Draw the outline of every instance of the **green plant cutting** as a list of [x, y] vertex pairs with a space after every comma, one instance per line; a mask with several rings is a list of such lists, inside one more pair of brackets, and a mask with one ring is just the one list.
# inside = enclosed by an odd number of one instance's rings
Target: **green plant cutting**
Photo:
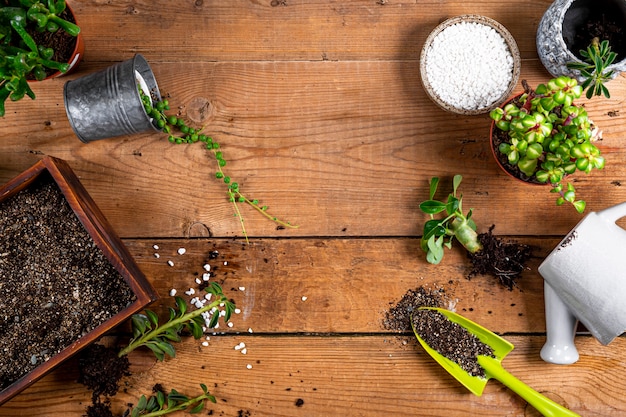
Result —
[[146, 112], [153, 120], [154, 125], [168, 135], [169, 142], [176, 144], [190, 144], [198, 142], [202, 144], [214, 155], [217, 165], [215, 177], [226, 185], [228, 199], [233, 204], [235, 215], [239, 220], [243, 236], [248, 243], [248, 236], [243, 217], [238, 205], [240, 203], [244, 203], [253, 208], [267, 218], [275, 223], [281, 228], [298, 228], [298, 226], [282, 220], [270, 214], [266, 205], [260, 205], [259, 200], [248, 198], [241, 190], [238, 183], [232, 180], [230, 176], [226, 175], [223, 168], [227, 165], [218, 142], [211, 137], [202, 133], [203, 128], [191, 128], [184, 119], [173, 115], [168, 115], [164, 112], [170, 109], [168, 100], [155, 101], [139, 88], [140, 95]]
[[140, 398], [137, 405], [130, 411], [130, 417], [154, 417], [169, 414], [174, 412], [187, 410], [188, 413], [193, 414], [200, 413], [204, 408], [207, 401], [216, 403], [215, 397], [210, 394], [205, 384], [200, 384], [203, 394], [193, 398], [184, 395], [173, 389], [166, 395], [162, 390], [157, 389], [154, 395], [147, 397], [143, 394]]
[[565, 76], [561, 76], [539, 85], [534, 91], [523, 81], [526, 91], [519, 98], [491, 111], [490, 116], [494, 121], [497, 129], [506, 133], [508, 139], [500, 143], [496, 151], [505, 155], [509, 165], [517, 167], [529, 180], [551, 185], [551, 192], [558, 194], [556, 204], [571, 203], [579, 213], [584, 212], [586, 204], [584, 200], [576, 200], [575, 187], [564, 179], [578, 170], [589, 174], [591, 170], [604, 168], [605, 160], [594, 142], [601, 137], [601, 133], [590, 119], [584, 107], [573, 102], [581, 96], [583, 89], [576, 80]]
[[579, 71], [584, 80], [581, 86], [586, 92], [586, 98], [591, 99], [594, 95], [599, 96], [603, 95], [607, 98], [610, 98], [610, 93], [605, 84], [613, 78], [614, 70], [606, 71], [607, 67], [615, 61], [617, 54], [611, 50], [608, 39], [600, 42], [599, 38], [595, 37], [587, 48], [579, 51], [580, 55], [584, 58], [582, 62], [571, 62], [567, 64], [567, 68]]
[[[439, 177], [434, 177], [429, 181], [430, 186], [429, 199], [420, 203], [419, 207], [422, 211], [430, 216], [430, 220], [425, 222], [421, 243], [421, 247], [427, 255], [427, 262], [438, 265], [444, 257], [444, 247], [450, 249], [455, 238], [469, 253], [475, 253], [483, 249], [476, 232], [476, 225], [471, 218], [473, 210], [471, 208], [465, 215], [463, 212], [462, 195], [457, 194], [458, 188], [462, 180], [462, 175], [455, 175], [453, 179], [453, 191], [442, 201], [434, 199], [439, 183]], [[445, 214], [440, 220], [434, 217], [441, 213]]]
[[[163, 361], [166, 355], [174, 358], [176, 353], [172, 342], [181, 342], [181, 332], [187, 331], [196, 339], [200, 339], [204, 333], [203, 327], [215, 328], [221, 315], [219, 311], [223, 311], [224, 321], [228, 321], [235, 307], [234, 303], [225, 296], [219, 283], [211, 282], [205, 290], [210, 295], [213, 301], [193, 311], [189, 311], [186, 302], [180, 297], [175, 297], [176, 308], [169, 307], [169, 320], [165, 323], [160, 325], [158, 314], [146, 308], [143, 313], [134, 314], [131, 319], [133, 337], [127, 346], [118, 353], [119, 358], [126, 355], [139, 347], [144, 346], [150, 349], [159, 361]], [[204, 316], [206, 312], [211, 315], [208, 324]]]
[[7, 99], [14, 101], [20, 100], [25, 96], [35, 99], [35, 94], [28, 84], [28, 79], [41, 80], [46, 79], [46, 67], [63, 73], [69, 70], [69, 64], [53, 61], [55, 50], [50, 46], [38, 45], [31, 34], [35, 31], [42, 32], [54, 32], [62, 30], [74, 37], [78, 36], [80, 29], [77, 25], [58, 16], [67, 8], [64, 0], [49, 0], [44, 2], [37, 0], [0, 0], [0, 116], [5, 116], [5, 103]]

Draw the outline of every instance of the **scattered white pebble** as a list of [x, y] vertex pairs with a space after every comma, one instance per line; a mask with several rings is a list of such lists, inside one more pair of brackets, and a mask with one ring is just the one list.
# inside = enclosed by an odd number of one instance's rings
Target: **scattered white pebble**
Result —
[[229, 262], [225, 261], [223, 263], [224, 266], [228, 265], [228, 263]]
[[245, 355], [247, 354], [247, 348], [243, 348], [241, 351], [242, 354]]
[[210, 293], [208, 293], [204, 295], [205, 300], [210, 301], [212, 297], [212, 294]]
[[231, 322], [228, 322], [227, 324], [229, 328], [231, 328], [235, 325]]
[[204, 342], [203, 340], [202, 345], [206, 347], [207, 346], [209, 346], [209, 342], [205, 341]]
[[205, 282], [210, 280], [211, 274], [209, 273], [204, 273], [202, 277], [203, 281], [205, 281]]
[[169, 293], [172, 297], [176, 295], [177, 291], [176, 289], [171, 289]]
[[159, 257], [160, 259], [160, 254], [158, 253], [154, 253], [154, 257], [158, 259]]
[[169, 261], [168, 259], [167, 264], [172, 267], [173, 265], [174, 267], [174, 262], [170, 260]]
[[305, 301], [309, 298], [306, 296], [302, 296], [301, 299], [303, 301]]
[[212, 271], [211, 270], [211, 266], [208, 264], [206, 264], [202, 267], [208, 272]]
[[246, 367], [248, 369], [252, 369], [252, 365], [251, 364], [247, 364]]
[[241, 314], [241, 309], [237, 308], [235, 308], [234, 313], [237, 314]]
[[179, 248], [177, 252], [178, 252], [179, 255], [182, 255], [186, 253], [186, 249], [182, 247], [180, 248]]
[[195, 289], [193, 288], [189, 288], [189, 290], [184, 292], [187, 295], [194, 295], [195, 293]]
[[153, 244], [153, 249], [155, 250], [159, 250], [159, 246], [155, 244], [154, 246]]
[[496, 102], [506, 90], [513, 74], [513, 57], [503, 37], [492, 28], [484, 24], [472, 22], [460, 22], [446, 28], [436, 35], [426, 52], [426, 74], [431, 87], [441, 100], [457, 108], [468, 110], [474, 110], [486, 108]]
[[244, 342], [241, 342], [233, 348], [236, 350], [240, 350], [242, 349], [246, 347], [244, 346], [246, 346]]
[[252, 328], [248, 328], [248, 333], [253, 333], [253, 332]]
[[196, 278], [195, 280], [196, 284], [201, 284], [202, 282], [203, 281], [199, 278]]
[[241, 291], [245, 291], [246, 288], [244, 286], [240, 286], [238, 289]]

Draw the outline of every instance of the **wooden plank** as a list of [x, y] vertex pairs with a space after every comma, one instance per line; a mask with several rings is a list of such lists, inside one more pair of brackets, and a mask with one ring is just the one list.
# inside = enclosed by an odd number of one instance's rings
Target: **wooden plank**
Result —
[[290, 60], [320, 61], [325, 60], [417, 60], [424, 42], [430, 31], [447, 18], [462, 14], [481, 14], [494, 18], [507, 27], [515, 38], [524, 59], [535, 59], [535, 32], [537, 23], [551, 2], [546, 0], [538, 2], [522, 1], [516, 8], [504, 7], [501, 3], [490, 1], [455, 2], [425, 1], [396, 1], [362, 0], [345, 2], [278, 0], [231, 0], [227, 2], [216, 0], [205, 0], [177, 2], [160, 1], [155, 8], [155, 2], [146, 0], [106, 2], [99, 0], [77, 0], [72, 2], [84, 34], [87, 47], [86, 59], [90, 61], [117, 61], [138, 52], [143, 53], [151, 60], [168, 62]]
[[[198, 289], [195, 279], [203, 276], [205, 263], [211, 265], [215, 281], [222, 285], [227, 296], [235, 301], [242, 313], [233, 317], [234, 328], [221, 330], [245, 333], [250, 328], [256, 333], [366, 333], [389, 332], [381, 325], [386, 313], [410, 289], [421, 287], [432, 289], [443, 288], [447, 296], [442, 298], [468, 317], [499, 333], [533, 333], [545, 331], [542, 278], [537, 274], [537, 266], [559, 241], [552, 239], [524, 239], [519, 241], [535, 247], [535, 255], [519, 282], [519, 287], [510, 292], [492, 277], [478, 276], [468, 281], [470, 265], [460, 248], [448, 252], [440, 265], [431, 265], [426, 262], [417, 239], [309, 239], [258, 239], [247, 245], [240, 241], [195, 239], [191, 240], [131, 240], [125, 242], [141, 268], [161, 296], [161, 300], [151, 307], [163, 315], [167, 314], [166, 307], [174, 304], [169, 295], [171, 288], [177, 289], [179, 295], [189, 300], [193, 297], [183, 293], [191, 288]], [[187, 251], [181, 256], [176, 252], [182, 247]], [[211, 259], [213, 253], [219, 254], [218, 258]]]
[[[130, 361], [135, 363], [132, 376], [123, 381], [122, 389], [112, 400], [112, 411], [122, 414], [128, 403], [136, 404], [139, 395], [149, 394], [155, 382], [191, 395], [200, 392], [199, 383], [206, 383], [217, 399], [217, 404], [210, 404], [204, 412], [227, 416], [246, 415], [268, 417], [304, 415], [312, 417], [338, 415], [361, 416], [378, 416], [388, 414], [399, 416], [486, 415], [539, 416], [534, 409], [497, 381], [490, 381], [482, 397], [473, 396], [454, 380], [417, 346], [415, 341], [408, 338], [382, 335], [350, 336], [346, 337], [302, 336], [282, 337], [262, 335], [230, 336], [211, 337], [210, 346], [204, 347], [196, 340], [187, 340], [179, 346], [177, 359], [158, 363], [145, 352], [134, 354]], [[623, 382], [626, 378], [626, 369], [621, 358], [626, 341], [619, 337], [609, 348], [601, 346], [590, 337], [580, 338], [581, 360], [574, 366], [548, 365], [537, 356], [544, 338], [532, 336], [512, 336], [508, 338], [516, 347], [503, 362], [508, 371], [538, 391], [584, 416], [599, 417], [622, 416], [626, 411], [623, 399]], [[35, 407], [38, 416], [53, 417], [82, 414], [90, 401], [90, 394], [76, 382], [77, 371], [75, 361], [46, 377], [0, 408], [0, 416], [30, 415]], [[246, 356], [233, 348], [243, 340], [248, 348]]]
[[[489, 117], [457, 117], [434, 108], [419, 84], [416, 62], [315, 62], [157, 64], [154, 68], [163, 91], [171, 96], [172, 106], [196, 118], [198, 106], [208, 104], [207, 117], [196, 119], [222, 144], [230, 175], [252, 196], [271, 206], [274, 214], [301, 226], [297, 231], [276, 230], [275, 225], [247, 210], [244, 214], [250, 236], [419, 236], [424, 218], [417, 204], [427, 197], [427, 180], [434, 175], [450, 178], [458, 172], [466, 177], [462, 187], [467, 206], [475, 208], [475, 218], [483, 230], [496, 223], [496, 233], [563, 236], [582, 218], [570, 207], [554, 207], [554, 198], [544, 187], [530, 186], [509, 179], [496, 165], [488, 147]], [[159, 132], [82, 144], [74, 136], [65, 117], [62, 101], [62, 81], [56, 80], [36, 86], [37, 99], [8, 104], [10, 113], [5, 117], [0, 145], [0, 181], [6, 181], [45, 154], [67, 159], [114, 227], [124, 237], [189, 237], [191, 225], [199, 225], [217, 237], [242, 235], [223, 185], [213, 178], [216, 167], [208, 154], [198, 147], [170, 145]], [[601, 147], [607, 158], [606, 170], [575, 176], [578, 194], [589, 202], [589, 210], [598, 210], [626, 200], [626, 171], [620, 161], [626, 159], [624, 115], [618, 110], [626, 93], [626, 77], [622, 75], [611, 84], [614, 94], [611, 100], [593, 99], [587, 103], [588, 112], [606, 133]], [[546, 78], [537, 62], [530, 62], [523, 74], [533, 85]], [[95, 69], [87, 64], [82, 71]]]

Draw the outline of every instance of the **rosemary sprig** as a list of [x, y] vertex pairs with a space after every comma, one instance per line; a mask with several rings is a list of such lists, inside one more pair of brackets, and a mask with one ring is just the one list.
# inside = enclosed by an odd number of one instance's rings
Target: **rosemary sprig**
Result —
[[205, 405], [206, 401], [216, 402], [215, 397], [210, 394], [205, 384], [200, 384], [204, 394], [194, 398], [191, 398], [178, 392], [173, 388], [167, 396], [163, 391], [157, 390], [154, 395], [147, 397], [144, 395], [141, 396], [137, 405], [131, 410], [130, 417], [153, 417], [165, 415], [173, 412], [186, 410], [190, 408], [187, 413], [196, 414], [203, 410]]
[[[121, 350], [117, 356], [121, 357], [141, 346], [149, 348], [155, 355], [159, 361], [163, 361], [166, 354], [173, 358], [176, 354], [175, 349], [171, 342], [179, 342], [181, 338], [181, 331], [188, 330], [195, 339], [201, 338], [204, 333], [203, 327], [213, 328], [218, 322], [220, 315], [220, 311], [224, 311], [224, 320], [228, 321], [235, 307], [234, 303], [225, 297], [219, 284], [212, 282], [205, 290], [216, 298], [213, 302], [188, 313], [186, 302], [180, 297], [175, 297], [176, 308], [169, 308], [169, 319], [164, 325], [159, 325], [159, 319], [156, 313], [147, 309], [142, 313], [134, 314], [131, 319], [133, 337], [128, 346]], [[204, 317], [205, 312], [211, 314], [208, 324]]]

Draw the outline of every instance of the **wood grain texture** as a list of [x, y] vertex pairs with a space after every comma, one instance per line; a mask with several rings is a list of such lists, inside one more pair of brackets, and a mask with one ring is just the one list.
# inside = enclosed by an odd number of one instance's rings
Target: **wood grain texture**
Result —
[[[570, 207], [555, 207], [553, 196], [543, 187], [528, 186], [510, 179], [496, 167], [488, 143], [490, 118], [451, 115], [435, 107], [422, 89], [418, 68], [421, 47], [429, 32], [445, 18], [467, 13], [484, 14], [504, 24], [516, 39], [522, 55], [522, 77], [534, 86], [550, 77], [536, 56], [535, 34], [540, 18], [552, 0], [510, 2], [426, 0], [181, 0], [73, 0], [88, 48], [77, 74], [32, 85], [38, 99], [7, 103], [7, 114], [0, 122], [0, 183], [4, 183], [46, 155], [66, 159], [162, 298], [151, 307], [161, 315], [172, 302], [168, 294], [173, 287], [182, 296], [211, 262], [217, 280], [242, 311], [203, 347], [193, 339], [180, 344], [178, 358], [157, 364], [146, 352], [132, 354], [133, 372], [111, 404], [118, 413], [157, 383], [193, 394], [205, 382], [218, 400], [205, 411], [217, 416], [384, 416], [537, 416], [537, 412], [499, 383], [492, 380], [481, 398], [470, 395], [419, 349], [410, 335], [393, 333], [381, 326], [386, 312], [408, 290], [420, 286], [445, 288], [450, 304], [469, 318], [505, 336], [517, 346], [504, 362], [505, 368], [531, 386], [584, 416], [620, 416], [626, 413], [622, 397], [626, 372], [623, 359], [624, 336], [604, 347], [582, 330], [575, 340], [582, 359], [573, 366], [549, 366], [538, 357], [545, 338], [543, 283], [536, 267], [582, 217]], [[223, 185], [214, 178], [216, 167], [209, 154], [198, 146], [170, 145], [162, 134], [152, 132], [83, 144], [73, 134], [63, 107], [63, 83], [132, 57], [141, 52], [153, 68], [162, 93], [169, 97], [172, 108], [219, 141], [228, 164], [225, 168], [247, 194], [270, 206], [270, 212], [301, 227], [285, 231], [250, 210], [242, 209], [251, 244], [246, 246]], [[534, 246], [534, 254], [516, 289], [508, 291], [486, 276], [468, 280], [469, 261], [458, 247], [448, 252], [440, 266], [428, 265], [418, 245], [424, 220], [417, 204], [428, 196], [428, 178], [439, 175], [443, 192], [456, 173], [464, 175], [461, 191], [482, 233], [495, 224], [494, 234]], [[626, 78], [623, 74], [609, 84], [613, 98], [585, 101], [586, 110], [605, 133], [599, 146], [608, 161], [605, 170], [573, 177], [579, 196], [587, 200], [589, 212], [626, 201], [626, 129], [624, 105]], [[0, 416], [33, 416], [33, 404], [43, 405], [35, 414], [52, 417], [82, 416], [91, 395], [77, 383], [77, 359], [72, 359], [0, 408]], [[129, 327], [121, 326], [108, 339], [124, 342]], [[246, 356], [233, 349], [243, 340], [249, 348]]]

